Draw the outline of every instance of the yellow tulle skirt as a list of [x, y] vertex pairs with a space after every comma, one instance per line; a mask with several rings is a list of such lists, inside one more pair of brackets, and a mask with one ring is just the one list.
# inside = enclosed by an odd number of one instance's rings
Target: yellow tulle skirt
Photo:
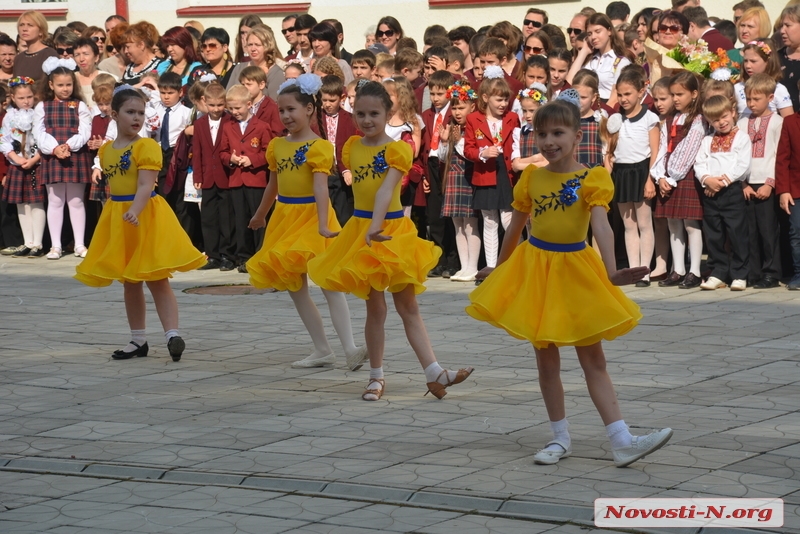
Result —
[[367, 246], [365, 238], [372, 219], [352, 217], [325, 252], [308, 263], [309, 275], [314, 282], [324, 289], [349, 293], [366, 300], [371, 290], [399, 292], [412, 284], [416, 295], [426, 290], [424, 284], [428, 273], [438, 262], [442, 250], [432, 243], [419, 238], [414, 223], [406, 217], [384, 221], [383, 234], [391, 236], [391, 241], [373, 242], [371, 246]]
[[[308, 262], [325, 251], [335, 238], [327, 239], [318, 233], [319, 222], [316, 204], [286, 204], [278, 202], [267, 226], [264, 242], [261, 248], [246, 264], [252, 286], [259, 288], [273, 288], [280, 290], [298, 291], [302, 285], [302, 275], [308, 273]], [[335, 213], [329, 202], [328, 217], [328, 228], [333, 231], [337, 231], [341, 228], [336, 218]]]
[[76, 279], [89, 286], [98, 287], [108, 286], [115, 280], [122, 282], [145, 282], [171, 278], [171, 273], [177, 271], [186, 272], [202, 266], [207, 262], [206, 257], [192, 245], [191, 241], [179, 223], [173, 211], [161, 196], [153, 196], [138, 217], [138, 226], [125, 222], [123, 216], [133, 203], [110, 201], [106, 203], [93, 235], [87, 255], [76, 268]]
[[639, 306], [627, 297], [621, 289], [610, 282], [600, 256], [590, 247], [576, 252], [554, 252], [542, 250], [525, 242], [519, 245], [511, 257], [494, 271], [470, 296], [471, 305], [465, 309], [470, 316], [503, 329], [516, 338], [529, 340], [536, 348], [545, 348], [551, 344], [558, 346], [588, 346], [603, 340], [611, 340], [632, 330], [642, 317]]

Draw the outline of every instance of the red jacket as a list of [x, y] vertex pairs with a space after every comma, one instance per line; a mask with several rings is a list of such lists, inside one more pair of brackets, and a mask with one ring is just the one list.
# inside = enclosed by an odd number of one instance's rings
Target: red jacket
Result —
[[[352, 114], [341, 108], [338, 113], [338, 117], [337, 128], [335, 138], [330, 140], [335, 146], [335, 151], [337, 167], [340, 176], [346, 169], [342, 161], [342, 149], [347, 140], [352, 136], [359, 135], [363, 135], [356, 127]], [[323, 121], [327, 126], [327, 116], [323, 115]]]
[[[474, 186], [489, 186], [496, 185], [496, 162], [494, 158], [488, 160], [484, 163], [479, 157], [480, 149], [484, 147], [490, 147], [494, 144], [491, 138], [491, 131], [485, 115], [481, 111], [476, 111], [467, 116], [464, 138], [465, 142], [464, 154], [466, 159], [474, 162], [474, 166], [472, 182]], [[503, 153], [500, 157], [505, 161], [507, 172], [513, 187], [514, 175], [511, 163], [511, 158], [513, 147], [513, 130], [520, 126], [518, 115], [512, 111], [509, 107], [502, 120], [502, 145]]]
[[267, 125], [271, 132], [272, 137], [278, 137], [283, 136], [285, 132], [285, 128], [279, 116], [279, 110], [276, 103], [270, 97], [266, 96], [261, 101], [258, 109], [254, 116], [257, 119]]
[[221, 149], [223, 142], [225, 125], [231, 121], [231, 116], [225, 113], [221, 117], [215, 143], [212, 139], [208, 114], [203, 116], [195, 121], [194, 130], [193, 153], [192, 157], [193, 179], [195, 183], [202, 183], [202, 189], [209, 189], [215, 186], [221, 189], [229, 189], [229, 167], [223, 164], [221, 156]]
[[790, 193], [793, 199], [800, 198], [800, 114], [796, 113], [784, 118], [781, 134], [778, 147], [775, 167], [776, 179], [775, 194], [779, 195], [785, 193]]
[[[223, 139], [220, 154], [223, 165], [230, 167], [229, 182], [229, 188], [244, 186], [258, 188], [265, 188], [268, 180], [268, 170], [266, 160], [266, 152], [268, 145], [272, 138], [271, 132], [268, 126], [252, 116], [243, 135], [241, 132], [240, 125], [237, 120], [230, 120], [223, 129]], [[237, 156], [248, 156], [253, 166], [247, 167], [231, 166], [231, 156], [234, 150]]]
[[[421, 152], [422, 160], [425, 171], [427, 174], [428, 163], [434, 131], [436, 112], [434, 108], [431, 108], [424, 111], [422, 115], [424, 125], [424, 129], [422, 133], [421, 144]], [[444, 115], [442, 124], [445, 126], [449, 124], [452, 118], [451, 106], [448, 106], [448, 108]], [[440, 143], [444, 140], [440, 139]]]
[[701, 39], [707, 43], [709, 52], [716, 53], [719, 48], [725, 51], [730, 50], [734, 48], [734, 44], [718, 30], [714, 28], [710, 28], [706, 33], [702, 35]]

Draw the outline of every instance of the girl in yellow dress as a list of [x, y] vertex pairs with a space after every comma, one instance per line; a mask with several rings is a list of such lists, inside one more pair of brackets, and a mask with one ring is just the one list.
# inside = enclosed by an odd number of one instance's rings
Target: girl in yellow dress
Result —
[[113, 352], [112, 359], [124, 359], [147, 356], [149, 348], [146, 339], [146, 308], [142, 283], [148, 285], [164, 330], [168, 349], [173, 361], [179, 361], [186, 345], [178, 333], [178, 305], [168, 280], [175, 271], [191, 271], [205, 264], [205, 256], [194, 247], [167, 203], [153, 191], [162, 163], [161, 148], [155, 140], [141, 138], [137, 135], [145, 121], [145, 96], [127, 84], [116, 89], [112, 101], [112, 118], [118, 125], [118, 137], [100, 147], [98, 155], [105, 174], [109, 179], [111, 198], [104, 208], [85, 259], [77, 267], [76, 279], [91, 287], [104, 287], [116, 280], [123, 284], [125, 305], [131, 332], [131, 342], [124, 348]]
[[382, 366], [385, 341], [384, 325], [387, 313], [384, 290], [393, 293], [395, 306], [403, 321], [407, 337], [425, 372], [428, 390], [440, 399], [446, 394], [446, 387], [462, 382], [472, 373], [472, 368], [451, 371], [443, 369], [437, 362], [414, 295], [423, 292], [427, 274], [437, 263], [442, 251], [430, 242], [419, 239], [413, 222], [404, 216], [400, 198], [401, 179], [412, 166], [412, 151], [407, 143], [393, 141], [385, 132], [387, 116], [392, 107], [392, 102], [383, 84], [361, 80], [358, 85], [354, 108], [355, 120], [364, 137], [351, 136], [342, 149], [343, 164], [352, 172], [355, 213], [328, 249], [309, 263], [309, 274], [314, 282], [327, 290], [349, 292], [367, 301], [366, 339], [370, 363], [370, 380], [361, 398], [370, 401], [378, 401], [386, 390]]
[[[537, 145], [549, 164], [542, 168], [527, 166], [514, 190], [513, 217], [505, 236], [497, 269], [485, 268], [480, 275], [492, 274], [470, 296], [471, 304], [466, 311], [473, 317], [504, 329], [514, 337], [530, 340], [535, 349], [541, 390], [555, 438], [533, 457], [538, 464], [553, 464], [571, 454], [571, 442], [566, 418], [564, 394], [560, 376], [559, 346], [574, 346], [585, 375], [590, 395], [606, 427], [616, 466], [624, 467], [663, 446], [673, 434], [669, 428], [643, 436], [632, 436], [622, 417], [612, 382], [607, 372], [601, 340], [611, 340], [632, 330], [641, 318], [639, 307], [616, 286], [634, 283], [650, 272], [647, 267], [616, 270], [613, 235], [606, 214], [613, 195], [613, 182], [604, 167], [585, 168], [575, 160], [575, 151], [582, 137], [579, 108], [581, 98], [573, 88], [562, 92], [556, 100], [539, 109], [534, 120]], [[601, 257], [585, 242], [590, 222], [600, 249]], [[517, 247], [521, 233], [530, 215], [531, 235], [529, 243]]]
[[[307, 276], [307, 262], [323, 252], [341, 228], [332, 209], [328, 194], [328, 176], [334, 164], [334, 149], [331, 143], [318, 137], [310, 128], [310, 122], [315, 113], [320, 118], [322, 111], [316, 96], [321, 86], [321, 79], [315, 74], [304, 74], [295, 79], [289, 80], [280, 87], [277, 101], [281, 119], [288, 132], [288, 136], [275, 138], [268, 145], [266, 158], [271, 174], [260, 205], [248, 227], [254, 230], [265, 227], [267, 214], [277, 199], [277, 205], [268, 225], [262, 248], [246, 263], [251, 282], [255, 287], [287, 290], [315, 346], [314, 352], [306, 358], [291, 364], [296, 368], [320, 367], [335, 364], [335, 356], [327, 340], [321, 316], [309, 292]], [[332, 322], [344, 349], [350, 370], [360, 369], [366, 359], [366, 348], [359, 349], [354, 343], [349, 308], [344, 293], [322, 290], [329, 306]]]

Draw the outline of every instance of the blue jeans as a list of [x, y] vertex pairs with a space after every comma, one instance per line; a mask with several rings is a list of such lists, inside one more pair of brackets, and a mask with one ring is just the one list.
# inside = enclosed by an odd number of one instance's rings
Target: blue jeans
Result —
[[789, 223], [790, 223], [789, 232], [792, 257], [794, 272], [794, 277], [800, 276], [800, 199], [794, 199], [796, 205], [790, 206]]

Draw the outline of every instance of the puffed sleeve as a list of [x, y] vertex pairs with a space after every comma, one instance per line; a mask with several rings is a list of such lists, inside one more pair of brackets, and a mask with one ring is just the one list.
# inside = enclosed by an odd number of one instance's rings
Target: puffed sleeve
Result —
[[583, 182], [581, 189], [588, 208], [590, 209], [595, 206], [603, 206], [608, 212], [610, 203], [614, 195], [614, 186], [610, 175], [604, 167], [599, 166], [590, 170]]
[[112, 142], [107, 140], [99, 149], [97, 155], [95, 159], [95, 165], [101, 170], [103, 170], [103, 159], [106, 147]]
[[275, 155], [275, 151], [276, 143], [280, 138], [275, 137], [271, 140], [268, 146], [266, 153], [266, 159], [268, 167], [271, 172], [277, 172], [277, 159]]
[[344, 143], [342, 150], [342, 163], [346, 169], [351, 169], [350, 160], [350, 154], [351, 148], [353, 143], [361, 138], [358, 136], [352, 136]]
[[530, 213], [532, 209], [532, 200], [529, 193], [529, 182], [533, 174], [538, 168], [534, 165], [529, 165], [523, 172], [519, 180], [513, 190], [513, 197], [512, 208], [520, 212]]
[[138, 139], [134, 144], [133, 151], [133, 157], [139, 170], [151, 170], [160, 171], [162, 168], [162, 153], [160, 145], [153, 139]]
[[402, 141], [396, 141], [389, 144], [386, 149], [385, 159], [389, 167], [394, 168], [402, 172], [405, 176], [412, 167], [413, 155], [413, 151], [410, 145]]
[[328, 141], [321, 139], [313, 143], [308, 152], [307, 157], [307, 161], [311, 167], [312, 173], [321, 173], [330, 174], [334, 164], [335, 153], [333, 145]]

